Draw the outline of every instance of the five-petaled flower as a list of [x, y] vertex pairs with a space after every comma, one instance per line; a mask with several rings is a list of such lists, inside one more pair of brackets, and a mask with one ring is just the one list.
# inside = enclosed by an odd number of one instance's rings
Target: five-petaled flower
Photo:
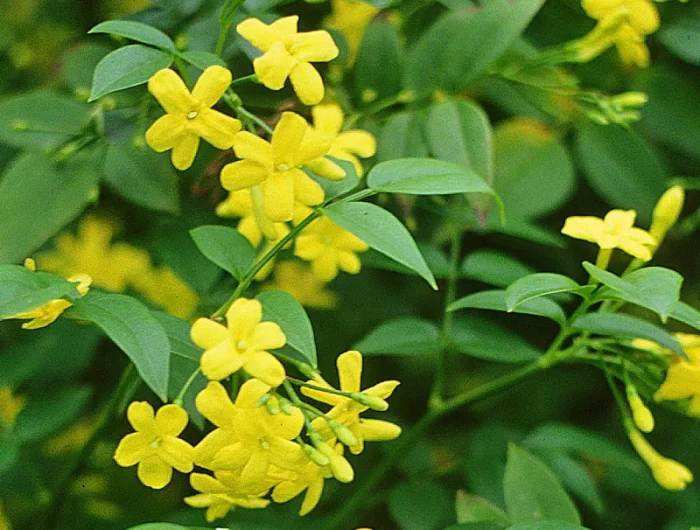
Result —
[[155, 415], [152, 406], [146, 402], [132, 402], [127, 409], [127, 419], [136, 432], [127, 435], [120, 442], [113, 457], [119, 466], [128, 467], [138, 464], [137, 475], [143, 484], [155, 489], [161, 489], [171, 481], [173, 468], [186, 474], [193, 470], [194, 449], [190, 444], [178, 438], [188, 423], [188, 415], [184, 409], [172, 403], [162, 406]]
[[700, 335], [681, 333], [676, 333], [675, 336], [679, 341], [687, 354], [688, 361], [677, 356], [673, 356], [673, 363], [668, 370], [664, 381], [654, 395], [654, 399], [658, 401], [669, 400], [680, 400], [689, 399], [687, 411], [688, 416], [700, 418]]
[[148, 90], [158, 101], [165, 110], [167, 114], [156, 120], [146, 133], [146, 143], [158, 153], [172, 149], [171, 159], [174, 166], [180, 170], [188, 169], [192, 164], [198, 149], [200, 137], [218, 149], [230, 149], [235, 135], [241, 128], [240, 121], [212, 109], [230, 85], [232, 78], [230, 71], [220, 66], [214, 65], [203, 71], [191, 94], [181, 78], [172, 69], [162, 69], [151, 77], [148, 83]]
[[190, 477], [191, 487], [201, 493], [184, 498], [185, 503], [195, 508], [207, 508], [206, 515], [206, 520], [210, 523], [217, 519], [224, 517], [228, 512], [238, 506], [251, 509], [258, 508], [265, 508], [271, 501], [261, 498], [267, 491], [268, 487], [256, 488], [246, 484], [240, 477], [228, 472], [217, 472], [214, 477], [199, 473], [193, 473]]
[[322, 77], [310, 62], [329, 62], [338, 56], [339, 50], [328, 32], [323, 30], [297, 33], [298, 16], [287, 16], [267, 25], [255, 18], [246, 19], [237, 26], [237, 31], [243, 38], [265, 53], [253, 61], [254, 70], [261, 83], [272, 90], [281, 90], [288, 76], [301, 102], [307, 105], [316, 105], [324, 98], [324, 88]]
[[266, 350], [284, 347], [286, 343], [286, 337], [278, 325], [272, 322], [262, 322], [262, 306], [259, 301], [239, 298], [231, 306], [226, 313], [227, 326], [206, 318], [200, 318], [192, 325], [191, 334], [193, 342], [206, 350], [201, 357], [201, 369], [203, 374], [212, 380], [221, 380], [241, 369], [271, 386], [277, 386], [281, 384], [286, 374], [283, 366], [278, 359]]

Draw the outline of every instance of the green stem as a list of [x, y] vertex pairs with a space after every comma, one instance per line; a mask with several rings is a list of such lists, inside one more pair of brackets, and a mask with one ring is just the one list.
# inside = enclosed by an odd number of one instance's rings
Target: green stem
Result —
[[222, 24], [221, 23], [216, 45], [215, 54], [219, 57], [223, 56], [222, 55], [226, 39], [230, 25], [226, 24]]
[[352, 114], [344, 121], [343, 130], [348, 130], [360, 119], [364, 117], [370, 116], [387, 108], [399, 103], [408, 103], [414, 99], [413, 95], [409, 92], [403, 91], [392, 96], [376, 102], [365, 109]]
[[254, 114], [248, 111], [242, 106], [238, 106], [238, 107], [234, 109], [236, 113], [253, 122], [261, 128], [271, 136], [274, 132], [272, 128]]
[[199, 367], [195, 370], [194, 370], [185, 383], [176, 397], [172, 402], [177, 405], [182, 406], [183, 401], [185, 395], [189, 389], [189, 388], [196, 378], [201, 372], [201, 367]]
[[134, 365], [130, 364], [124, 371], [116, 388], [102, 411], [96, 426], [94, 430], [72, 463], [67, 473], [59, 483], [53, 501], [48, 509], [45, 528], [58, 528], [59, 517], [71, 490], [71, 485], [83, 468], [94, 449], [101, 439], [107, 427], [109, 421], [119, 408], [120, 403], [124, 400], [127, 393], [133, 394], [136, 388], [133, 384], [133, 380], [139, 377], [135, 370]]
[[234, 86], [247, 82], [259, 83], [258, 75], [254, 74], [249, 74], [251, 75], [244, 76], [233, 80], [230, 86]]
[[351, 399], [352, 399], [351, 393], [346, 392], [330, 387], [324, 387], [302, 381], [291, 377], [287, 377], [287, 379], [291, 384], [302, 387], [310, 388], [310, 389], [327, 393], [337, 395]]
[[186, 65], [182, 59], [176, 54], [174, 61], [180, 74], [188, 88], [192, 89], [194, 85], [193, 81], [190, 76]]

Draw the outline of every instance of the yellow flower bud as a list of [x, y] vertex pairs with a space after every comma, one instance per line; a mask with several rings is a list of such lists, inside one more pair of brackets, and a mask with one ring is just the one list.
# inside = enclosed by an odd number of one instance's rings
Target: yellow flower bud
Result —
[[628, 436], [632, 444], [639, 455], [651, 469], [654, 478], [660, 486], [668, 490], [677, 491], [684, 490], [689, 482], [693, 482], [693, 476], [691, 471], [683, 465], [678, 462], [661, 455], [656, 451], [642, 435], [639, 431], [630, 426], [628, 428]]
[[323, 454], [313, 446], [306, 444], [302, 444], [302, 450], [311, 461], [320, 466], [324, 466], [328, 465], [330, 461], [328, 457]]
[[373, 410], [382, 412], [387, 410], [389, 407], [388, 403], [383, 399], [377, 396], [359, 392], [354, 392], [349, 396], [354, 400], [363, 405], [368, 407]]
[[660, 242], [664, 237], [670, 228], [676, 224], [682, 210], [684, 202], [684, 190], [681, 186], [675, 185], [668, 189], [661, 197], [654, 208], [650, 233]]
[[635, 387], [628, 386], [628, 400], [632, 413], [633, 419], [635, 424], [642, 432], [647, 433], [651, 432], [654, 428], [654, 418], [650, 410], [644, 403], [634, 388]]
[[638, 108], [644, 106], [648, 101], [648, 97], [646, 93], [640, 92], [626, 92], [619, 94], [612, 97], [612, 101], [617, 105], [623, 108]]
[[358, 441], [356, 437], [349, 428], [342, 424], [332, 419], [328, 421], [330, 427], [334, 433], [337, 437], [339, 441], [348, 446], [352, 446], [357, 445]]

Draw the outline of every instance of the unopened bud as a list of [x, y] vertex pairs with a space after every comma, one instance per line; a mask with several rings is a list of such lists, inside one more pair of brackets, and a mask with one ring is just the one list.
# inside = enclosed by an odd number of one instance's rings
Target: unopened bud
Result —
[[675, 225], [678, 220], [683, 207], [685, 194], [683, 187], [676, 185], [668, 189], [660, 198], [653, 211], [652, 219], [652, 223], [649, 231], [658, 241], [662, 240], [670, 228]]
[[348, 427], [332, 419], [328, 421], [330, 427], [340, 442], [350, 447], [355, 445], [359, 442], [356, 437]]
[[281, 411], [285, 414], [289, 416], [293, 414], [295, 408], [289, 400], [279, 395], [278, 400], [278, 404]]
[[328, 457], [321, 453], [319, 450], [312, 446], [307, 444], [302, 444], [302, 450], [311, 461], [320, 466], [324, 466], [328, 465], [330, 461]]
[[266, 393], [258, 399], [256, 403], [256, 407], [261, 407], [266, 405], [272, 394]]
[[644, 403], [633, 386], [629, 385], [627, 387], [627, 395], [634, 422], [638, 429], [643, 432], [646, 433], [653, 431], [655, 422], [652, 414], [648, 407]]
[[265, 407], [267, 411], [270, 415], [275, 415], [279, 413], [280, 409], [277, 404], [274, 400], [268, 400], [265, 405]]
[[620, 107], [625, 108], [639, 108], [645, 105], [648, 101], [648, 97], [645, 93], [641, 92], [625, 92], [612, 97], [613, 102]]
[[33, 272], [35, 272], [37, 269], [35, 260], [31, 258], [26, 258], [24, 261], [24, 267]]
[[389, 407], [388, 403], [383, 399], [377, 396], [372, 395], [360, 392], [354, 392], [350, 394], [351, 399], [352, 399], [363, 405], [368, 407], [373, 410], [382, 412], [387, 410]]

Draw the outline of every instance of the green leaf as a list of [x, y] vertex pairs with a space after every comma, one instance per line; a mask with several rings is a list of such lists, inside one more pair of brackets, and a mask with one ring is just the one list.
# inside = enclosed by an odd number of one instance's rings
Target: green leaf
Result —
[[493, 191], [483, 179], [472, 170], [445, 161], [422, 158], [404, 158], [378, 163], [369, 173], [367, 179], [368, 187], [377, 191], [391, 193], [402, 193], [416, 195], [434, 195], [464, 193], [483, 193], [494, 195]]
[[537, 121], [522, 118], [509, 121], [496, 128], [493, 139], [494, 171], [492, 186], [503, 202], [507, 218], [515, 224], [521, 219], [529, 219], [541, 217], [552, 212], [565, 203], [573, 194], [576, 183], [576, 178], [573, 163], [564, 144], [559, 138], [556, 131]]
[[211, 225], [206, 225], [190, 230], [190, 234], [201, 253], [209, 260], [228, 272], [235, 278], [240, 281], [253, 265], [255, 260], [255, 250], [248, 240], [236, 230], [230, 227]]
[[162, 326], [142, 303], [129, 296], [118, 294], [110, 294], [90, 291], [87, 295], [74, 301], [75, 310], [84, 319], [92, 322], [102, 329], [107, 335], [132, 361], [142, 379], [161, 400], [166, 401], [167, 396], [169, 373], [170, 347], [167, 336]]
[[510, 525], [511, 521], [501, 509], [489, 501], [481, 497], [475, 495], [471, 495], [459, 489], [456, 496], [455, 505], [458, 524], [459, 523], [498, 522], [500, 528], [504, 528]]
[[418, 355], [438, 352], [440, 348], [440, 333], [438, 327], [433, 322], [413, 317], [400, 317], [384, 322], [373, 330], [352, 347], [367, 355]]
[[452, 101], [448, 100], [437, 104], [431, 107], [426, 124], [426, 137], [431, 151], [435, 157], [444, 161], [451, 162], [472, 170], [487, 183], [493, 183], [492, 150], [492, 132], [488, 116], [478, 104], [464, 101]]
[[45, 89], [41, 89], [5, 99], [0, 103], [0, 141], [21, 149], [40, 150], [47, 150], [58, 147], [81, 133], [90, 118], [90, 106], [69, 97], [51, 92]]
[[226, 67], [228, 67], [225, 61], [216, 55], [208, 52], [195, 50], [183, 52], [181, 56], [182, 59], [202, 70], [204, 70], [210, 66], [215, 65]]
[[577, 509], [557, 478], [547, 466], [527, 451], [511, 443], [508, 449], [508, 458], [504, 480], [504, 489], [506, 509], [509, 516], [516, 523], [557, 520], [577, 524], [581, 522]]
[[599, 488], [589, 472], [583, 464], [566, 455], [562, 454], [557, 451], [543, 453], [538, 455], [550, 468], [557, 476], [565, 488], [575, 496], [586, 504], [599, 516], [603, 513], [604, 507]]
[[540, 521], [538, 522], [521, 523], [509, 527], [505, 530], [590, 530], [577, 524], [561, 521]]
[[82, 44], [71, 48], [62, 56], [62, 78], [65, 84], [73, 89], [74, 93], [89, 93], [92, 83], [92, 77], [95, 67], [112, 49], [105, 46], [94, 44]]
[[461, 269], [461, 275], [465, 278], [475, 280], [492, 285], [500, 287], [506, 287], [521, 278], [534, 272], [532, 268], [524, 264], [518, 260], [506, 254], [490, 249], [481, 249], [474, 251], [467, 255], [462, 264]]
[[437, 286], [433, 275], [419, 251], [414, 240], [408, 231], [398, 219], [389, 212], [378, 206], [368, 203], [355, 202], [351, 203], [337, 203], [322, 209], [323, 213], [333, 222], [356, 236], [374, 249], [415, 271], [437, 290]]
[[285, 334], [289, 346], [301, 354], [301, 361], [315, 368], [317, 367], [317, 356], [316, 347], [312, 325], [305, 310], [294, 297], [286, 292], [273, 290], [263, 292], [256, 296], [263, 306], [263, 320], [269, 320], [277, 323]]
[[107, 55], [97, 66], [94, 73], [92, 89], [88, 101], [93, 101], [110, 93], [146, 83], [156, 72], [171, 65], [174, 57], [171, 53], [137, 44], [121, 47]]
[[156, 523], [148, 523], [130, 527], [128, 530], [198, 530], [193, 527], [187, 527], [171, 523], [161, 522]]
[[426, 111], [408, 111], [397, 113], [388, 118], [380, 132], [378, 140], [377, 160], [381, 162], [400, 158], [415, 157], [427, 157], [429, 152], [424, 133], [424, 126], [427, 115]]
[[685, 61], [696, 66], [700, 66], [700, 16], [697, 12], [693, 13], [688, 12], [686, 16], [679, 17], [660, 28], [657, 37], [659, 41], [675, 55]]
[[76, 291], [76, 284], [67, 281], [57, 276], [40, 272], [33, 272], [23, 266], [11, 265], [0, 265], [0, 320], [5, 319], [13, 315], [35, 309], [54, 299], [61, 298]]
[[601, 291], [595, 298], [606, 299], [612, 298], [626, 301], [652, 310], [665, 322], [679, 299], [683, 277], [675, 271], [661, 267], [646, 267], [625, 275], [621, 278], [588, 262], [584, 262], [582, 266], [591, 276], [609, 288]]
[[104, 170], [104, 181], [119, 194], [130, 202], [153, 210], [176, 214], [180, 212], [179, 199], [178, 179], [167, 156], [159, 154], [146, 147], [136, 147], [130, 142], [122, 144], [110, 144], [107, 149]]
[[542, 354], [539, 350], [520, 337], [486, 319], [471, 316], [456, 318], [453, 323], [450, 338], [455, 349], [462, 354], [478, 358], [498, 362], [515, 363], [528, 362], [536, 359]]
[[492, 0], [481, 4], [479, 9], [458, 11], [445, 14], [437, 20], [409, 51], [405, 82], [407, 88], [414, 90], [420, 95], [424, 96], [439, 88], [451, 92], [458, 92], [474, 82], [488, 70], [520, 35], [543, 4], [543, 0], [521, 0], [517, 2], [510, 0]]
[[668, 172], [649, 144], [631, 129], [615, 125], [597, 125], [586, 120], [578, 130], [576, 145], [586, 178], [595, 192], [613, 206], [628, 209], [635, 209], [639, 214], [639, 219], [643, 224], [650, 220], [652, 211], [660, 195], [665, 191], [668, 178]]
[[10, 469], [19, 459], [19, 445], [16, 439], [12, 436], [3, 428], [0, 432], [0, 476]]
[[121, 36], [137, 42], [151, 45], [166, 51], [175, 52], [176, 48], [172, 40], [165, 34], [161, 31], [150, 25], [135, 21], [121, 20], [110, 20], [99, 24], [88, 31], [88, 34], [96, 34], [101, 33]]
[[309, 170], [303, 169], [315, 181], [321, 186], [324, 192], [325, 202], [329, 201], [352, 190], [358, 186], [359, 180], [354, 165], [350, 162], [346, 160], [342, 160], [326, 155], [326, 157], [341, 167], [345, 172], [345, 176], [342, 180], [336, 181], [331, 181], [325, 178], [319, 177]]
[[508, 311], [512, 311], [520, 304], [532, 299], [552, 294], [566, 292], [576, 292], [582, 288], [575, 281], [566, 276], [553, 273], [536, 273], [521, 278], [517, 280], [506, 289], [506, 300]]
[[670, 317], [686, 324], [700, 331], [700, 312], [687, 304], [679, 301], [674, 304], [670, 313]]
[[95, 197], [97, 190], [97, 174], [90, 160], [85, 160], [91, 154], [84, 150], [61, 168], [56, 168], [48, 156], [38, 153], [27, 153], [18, 157], [10, 166], [0, 181], [0, 263], [16, 263], [27, 257], [69, 222], [79, 215], [82, 211]]
[[91, 396], [92, 392], [88, 386], [63, 388], [58, 392], [31, 399], [25, 408], [21, 410], [16, 419], [13, 434], [21, 443], [35, 443], [47, 438], [72, 422], [83, 411]]
[[581, 331], [602, 335], [631, 339], [641, 338], [651, 340], [685, 358], [686, 356], [678, 340], [665, 330], [642, 319], [628, 315], [613, 313], [596, 313], [587, 314], [580, 317], [572, 323], [572, 328]]
[[219, 17], [219, 24], [224, 28], [228, 28], [232, 23], [235, 14], [238, 8], [243, 4], [244, 4], [245, 0], [225, 0], [220, 12]]
[[[453, 311], [467, 308], [491, 310], [504, 312], [508, 311], [506, 303], [507, 291], [503, 290], [488, 290], [468, 295], [455, 301], [447, 307], [447, 311]], [[539, 298], [537, 299], [531, 299], [519, 304], [511, 311], [517, 313], [526, 314], [548, 318], [556, 322], [562, 326], [567, 317], [561, 307], [553, 301], [545, 298]]]
[[392, 518], [402, 530], [437, 530], [455, 519], [452, 497], [444, 489], [435, 482], [424, 480], [401, 483], [388, 494], [388, 509]]
[[[403, 51], [396, 25], [387, 20], [376, 20], [366, 26], [357, 54], [353, 69], [353, 78], [356, 98], [364, 104], [378, 100], [382, 100], [395, 95], [401, 90], [403, 71]], [[382, 65], [381, 69], [376, 65]]]

